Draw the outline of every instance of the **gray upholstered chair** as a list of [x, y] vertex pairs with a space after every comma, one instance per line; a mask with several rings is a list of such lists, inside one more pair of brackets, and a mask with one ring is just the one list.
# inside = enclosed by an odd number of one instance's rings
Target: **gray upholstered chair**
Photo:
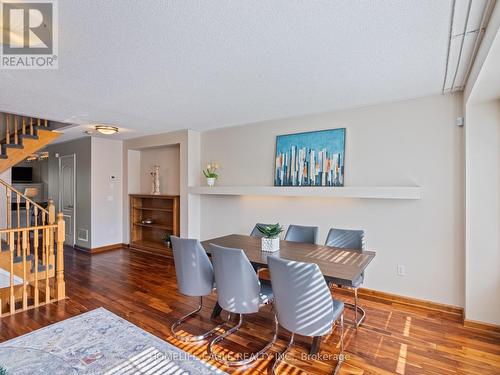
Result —
[[[363, 230], [354, 230], [331, 228], [324, 245], [339, 248], [360, 251], [365, 250], [365, 236]], [[354, 323], [357, 328], [365, 318], [366, 314], [363, 308], [358, 305], [358, 288], [363, 284], [364, 278], [364, 273], [362, 273], [356, 279], [351, 282], [346, 282], [346, 280], [338, 279], [331, 280], [331, 284], [336, 284], [339, 286], [353, 289], [354, 293], [354, 304], [350, 303], [346, 303], [346, 305], [354, 309], [355, 317]], [[360, 314], [360, 318], [358, 320], [358, 313]]]
[[239, 249], [228, 248], [210, 244], [210, 251], [214, 268], [215, 280], [217, 287], [218, 302], [221, 308], [229, 312], [228, 324], [232, 314], [239, 314], [239, 319], [238, 324], [221, 335], [216, 337], [209, 343], [208, 350], [209, 354], [218, 361], [226, 365], [231, 366], [247, 365], [256, 359], [262, 354], [269, 349], [276, 340], [277, 334], [277, 323], [276, 321], [272, 340], [261, 350], [245, 359], [235, 360], [228, 360], [213, 352], [213, 346], [240, 329], [243, 322], [243, 315], [258, 312], [260, 307], [272, 302], [273, 296], [271, 285], [261, 284], [250, 262], [243, 251]]
[[[330, 290], [318, 265], [313, 263], [307, 263], [292, 261], [274, 256], [269, 256], [268, 261], [275, 298], [274, 304], [279, 324], [292, 333], [290, 341], [285, 350], [278, 358], [284, 358], [285, 354], [293, 344], [295, 334], [313, 337], [322, 336], [330, 333], [335, 322], [340, 321], [340, 356], [334, 374], [338, 371], [344, 359], [343, 349], [343, 314], [344, 304], [340, 301], [333, 299]], [[272, 369], [273, 375], [280, 362], [277, 358]]]
[[176, 331], [178, 327], [191, 317], [200, 312], [203, 306], [203, 296], [210, 295], [213, 289], [214, 283], [214, 274], [212, 265], [205, 251], [198, 240], [194, 239], [187, 239], [171, 236], [172, 245], [178, 288], [181, 293], [188, 296], [199, 297], [199, 307], [183, 317], [172, 325], [171, 330], [175, 338], [181, 341], [201, 341], [212, 335], [222, 324], [201, 335], [193, 335], [187, 336], [179, 335]]
[[255, 237], [262, 238], [263, 236], [263, 234], [259, 231], [258, 226], [268, 226], [272, 224], [256, 223], [250, 234], [251, 237]]
[[317, 240], [318, 234], [318, 227], [314, 226], [289, 225], [289, 226], [285, 235], [284, 240], [288, 241], [315, 244]]

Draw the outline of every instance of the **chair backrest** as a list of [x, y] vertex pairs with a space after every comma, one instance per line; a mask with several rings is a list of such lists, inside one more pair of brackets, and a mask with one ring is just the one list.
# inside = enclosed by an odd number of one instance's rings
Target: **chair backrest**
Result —
[[291, 332], [306, 336], [321, 336], [330, 332], [334, 321], [332, 296], [324, 278], [317, 264], [292, 261], [274, 256], [269, 256], [267, 259], [270, 272], [274, 295], [274, 304], [280, 325]]
[[211, 294], [214, 282], [214, 274], [212, 265], [205, 251], [197, 239], [188, 239], [171, 236], [171, 240], [174, 258], [175, 267], [178, 287], [180, 292], [185, 295], [192, 296], [203, 296]]
[[253, 267], [243, 251], [239, 249], [228, 248], [210, 244], [210, 251], [212, 258], [219, 305], [226, 311], [239, 314], [245, 314], [258, 312], [260, 303], [260, 283]]
[[361, 251], [365, 249], [365, 238], [363, 230], [353, 230], [343, 229], [331, 228], [329, 232], [326, 240], [324, 245], [334, 247], [348, 249], [357, 250]]
[[299, 242], [306, 243], [315, 244], [317, 240], [318, 234], [318, 227], [314, 226], [310, 226], [290, 225], [288, 228], [284, 239], [287, 241]]
[[255, 237], [262, 238], [264, 235], [259, 231], [258, 226], [268, 226], [272, 224], [256, 223], [251, 233], [250, 232], [250, 236]]

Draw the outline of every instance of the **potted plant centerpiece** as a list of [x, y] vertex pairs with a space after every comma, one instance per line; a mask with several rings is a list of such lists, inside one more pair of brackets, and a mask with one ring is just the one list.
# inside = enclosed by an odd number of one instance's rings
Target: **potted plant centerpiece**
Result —
[[280, 250], [280, 240], [279, 235], [284, 230], [282, 226], [278, 223], [273, 225], [257, 225], [257, 229], [261, 232], [263, 236], [261, 239], [261, 245], [262, 251], [269, 252], [274, 252]]
[[203, 173], [206, 178], [208, 187], [212, 187], [215, 185], [215, 181], [218, 177], [218, 175], [216, 172], [218, 168], [218, 164], [214, 163], [208, 163], [207, 168], [203, 170]]

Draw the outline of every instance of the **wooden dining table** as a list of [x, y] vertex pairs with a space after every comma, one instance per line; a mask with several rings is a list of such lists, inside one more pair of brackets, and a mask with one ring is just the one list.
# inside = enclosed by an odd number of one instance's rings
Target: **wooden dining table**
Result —
[[[348, 285], [360, 276], [375, 257], [375, 252], [371, 251], [365, 251], [337, 248], [328, 246], [295, 242], [287, 241], [280, 241], [280, 250], [277, 252], [263, 252], [261, 249], [261, 239], [257, 237], [235, 234], [225, 236], [206, 240], [201, 243], [207, 253], [210, 254], [210, 244], [233, 248], [242, 249], [254, 267], [267, 267], [267, 256], [277, 256], [288, 260], [312, 263], [317, 263], [327, 282], [337, 283], [341, 280], [343, 285]], [[319, 351], [320, 337], [315, 337], [311, 349], [310, 353], [315, 354]], [[213, 319], [220, 315], [222, 309], [216, 304], [212, 315]]]

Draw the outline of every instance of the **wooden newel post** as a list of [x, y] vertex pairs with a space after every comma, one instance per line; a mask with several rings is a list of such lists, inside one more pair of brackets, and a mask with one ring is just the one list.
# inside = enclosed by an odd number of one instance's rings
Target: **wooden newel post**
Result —
[[57, 236], [56, 240], [57, 244], [57, 254], [56, 277], [56, 299], [60, 300], [65, 298], [65, 292], [64, 269], [64, 252], [65, 230], [65, 223], [63, 213], [59, 212], [57, 215]]
[[53, 199], [49, 199], [48, 202], [48, 224], [50, 225], [55, 224], [56, 217], [55, 212], [55, 207]]

